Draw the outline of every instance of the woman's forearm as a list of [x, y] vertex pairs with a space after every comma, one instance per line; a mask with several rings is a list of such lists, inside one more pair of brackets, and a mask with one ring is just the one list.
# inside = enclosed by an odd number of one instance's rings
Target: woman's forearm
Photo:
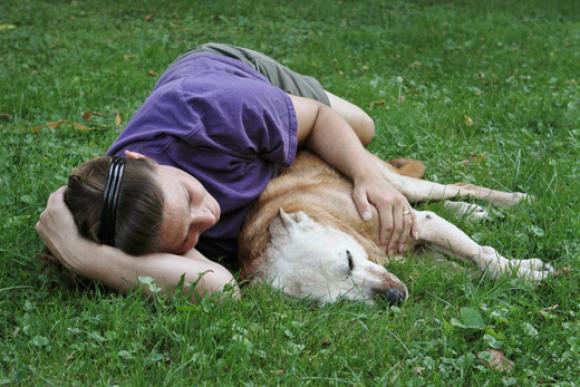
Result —
[[232, 285], [237, 294], [237, 286], [234, 278], [224, 267], [201, 256], [187, 257], [170, 254], [159, 253], [136, 257], [128, 255], [117, 249], [104, 245], [97, 245], [90, 251], [84, 253], [90, 255], [91, 259], [86, 261], [86, 265], [77, 269], [78, 274], [97, 280], [109, 287], [124, 293], [139, 283], [139, 277], [152, 277], [158, 287], [167, 292], [172, 292], [180, 282], [183, 276], [185, 285], [196, 284], [196, 291], [201, 295], [223, 290], [224, 286], [228, 284]]

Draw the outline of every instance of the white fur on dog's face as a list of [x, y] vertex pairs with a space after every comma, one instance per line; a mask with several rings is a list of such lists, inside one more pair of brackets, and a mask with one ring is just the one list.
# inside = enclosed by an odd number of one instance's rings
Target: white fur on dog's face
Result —
[[382, 266], [369, 261], [367, 254], [360, 244], [351, 236], [335, 228], [321, 225], [301, 211], [287, 215], [282, 209], [279, 216], [270, 224], [271, 243], [265, 255], [266, 259], [260, 270], [259, 277], [291, 296], [301, 298], [311, 298], [323, 303], [330, 303], [342, 299], [365, 301], [372, 303], [375, 296], [385, 293], [387, 289], [397, 288], [408, 294], [404, 285], [401, 281]]

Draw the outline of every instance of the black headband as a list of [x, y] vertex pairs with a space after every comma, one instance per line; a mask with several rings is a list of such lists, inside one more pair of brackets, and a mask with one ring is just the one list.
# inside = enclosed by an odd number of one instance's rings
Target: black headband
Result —
[[108, 171], [106, 183], [104, 191], [103, 204], [99, 234], [99, 238], [102, 243], [112, 246], [115, 246], [115, 228], [117, 213], [117, 208], [121, 183], [126, 159], [114, 155], [110, 161]]

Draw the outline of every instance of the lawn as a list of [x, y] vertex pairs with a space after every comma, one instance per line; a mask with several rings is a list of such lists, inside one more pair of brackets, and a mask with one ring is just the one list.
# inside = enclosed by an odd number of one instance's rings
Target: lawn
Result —
[[[580, 378], [580, 240], [580, 6], [577, 1], [256, 1], [121, 1], [52, 1], [12, 0], [0, 2], [0, 355], [0, 385], [308, 385], [577, 385]], [[471, 237], [514, 258], [540, 257], [558, 267], [560, 274], [537, 286], [509, 276], [494, 282], [469, 266], [428, 255], [393, 264], [389, 268], [408, 284], [412, 297], [401, 307], [371, 306], [347, 302], [323, 307], [283, 296], [265, 287], [245, 287], [240, 301], [206, 299], [194, 305], [185, 297], [145, 299], [139, 290], [123, 297], [95, 284], [76, 286], [61, 272], [36, 259], [43, 247], [33, 227], [51, 192], [66, 183], [69, 170], [82, 161], [103, 153], [147, 96], [159, 75], [180, 52], [207, 41], [223, 41], [260, 50], [298, 71], [318, 77], [327, 89], [364, 107], [375, 120], [379, 134], [370, 148], [385, 159], [403, 155], [425, 161], [428, 179], [443, 182], [468, 181], [496, 188], [532, 193], [537, 200], [511, 209], [494, 210], [493, 220], [480, 224], [454, 219]], [[502, 366], [491, 364], [490, 356], [504, 355]], [[439, 211], [441, 206], [434, 203], [421, 206]]]

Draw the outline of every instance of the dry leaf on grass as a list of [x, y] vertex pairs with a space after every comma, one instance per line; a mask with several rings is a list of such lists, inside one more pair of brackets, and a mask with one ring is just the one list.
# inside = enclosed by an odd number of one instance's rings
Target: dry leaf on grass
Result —
[[60, 127], [64, 122], [65, 124], [65, 120], [61, 119], [56, 121], [51, 121], [47, 122], [46, 126], [52, 129], [56, 129]]
[[55, 121], [50, 121], [44, 124], [40, 124], [33, 127], [31, 131], [36, 134], [39, 134], [43, 128], [57, 129], [64, 125], [70, 125], [75, 129], [81, 131], [88, 131], [89, 128], [76, 121], [72, 121], [62, 119]]
[[473, 120], [470, 116], [466, 115], [464, 115], [464, 121], [467, 126], [472, 126], [473, 124]]
[[409, 65], [408, 67], [412, 69], [417, 69], [421, 67], [422, 66], [422, 62], [421, 62], [417, 60], [417, 61], [414, 62]]
[[544, 308], [541, 309], [541, 311], [549, 312], [554, 310], [558, 308], [559, 306], [559, 304], [555, 304], [548, 307]]
[[370, 107], [371, 109], [378, 106], [385, 106], [386, 102], [384, 99], [379, 99], [381, 100], [372, 101], [370, 105]]
[[558, 308], [560, 306], [557, 304], [555, 304], [548, 307], [540, 309], [539, 312], [540, 316], [545, 320], [548, 320], [555, 319], [557, 315], [550, 313], [551, 312]]
[[121, 125], [123, 121], [121, 116], [119, 112], [116, 112], [115, 117], [115, 126], [119, 127]]
[[466, 165], [473, 163], [481, 163], [485, 162], [486, 158], [486, 155], [481, 153], [479, 154], [472, 154], [469, 159], [464, 159], [466, 160], [461, 161], [461, 164]]
[[512, 369], [514, 365], [512, 361], [505, 357], [505, 355], [501, 351], [493, 349], [489, 349], [478, 353], [478, 358], [486, 367], [500, 371], [508, 371]]
[[11, 24], [6, 24], [0, 23], [0, 31], [15, 29], [16, 27], [15, 25]]
[[39, 134], [43, 127], [44, 129], [45, 125], [43, 124], [39, 124], [41, 125], [37, 125], [31, 128], [31, 131], [35, 134]]
[[87, 127], [77, 122], [71, 122], [71, 125], [76, 129], [82, 131], [87, 131], [88, 129]]
[[417, 376], [423, 375], [422, 374], [425, 369], [424, 367], [417, 366], [413, 368], [413, 373], [416, 377]]

